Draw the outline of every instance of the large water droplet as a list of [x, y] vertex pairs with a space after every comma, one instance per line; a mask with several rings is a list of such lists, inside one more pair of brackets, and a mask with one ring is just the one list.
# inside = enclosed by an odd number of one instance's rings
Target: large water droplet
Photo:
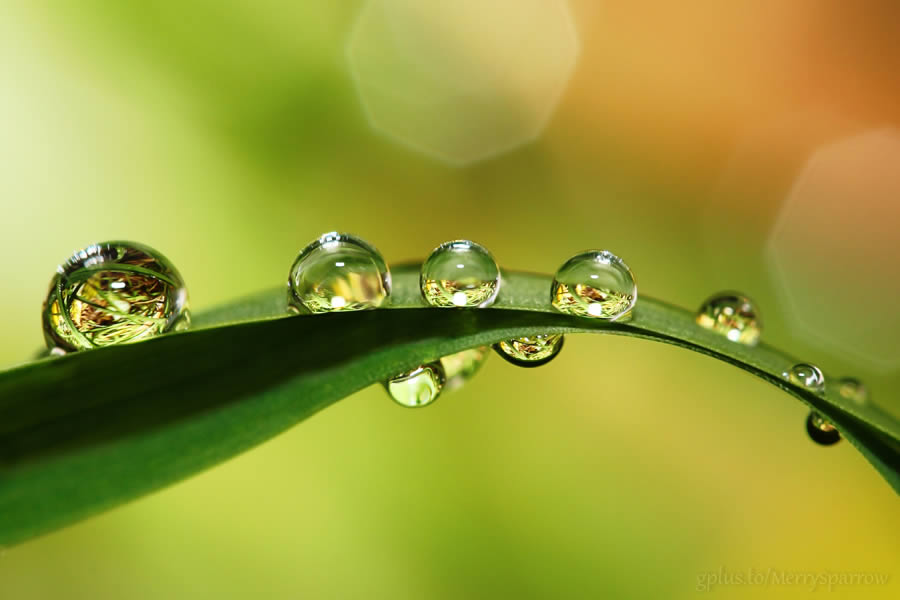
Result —
[[291, 268], [288, 281], [288, 307], [293, 312], [317, 313], [353, 311], [377, 308], [386, 302], [391, 292], [391, 277], [387, 266], [378, 250], [360, 238], [349, 234], [332, 232], [323, 235], [301, 251]]
[[825, 379], [824, 375], [820, 369], [814, 365], [804, 363], [800, 363], [792, 367], [788, 375], [789, 380], [795, 384], [803, 387], [815, 393], [820, 394], [824, 392], [825, 386]]
[[442, 357], [440, 361], [446, 375], [445, 391], [452, 391], [460, 388], [477, 373], [487, 358], [489, 351], [488, 346], [481, 346]]
[[695, 319], [699, 325], [722, 335], [731, 341], [749, 345], [757, 345], [761, 331], [761, 324], [758, 312], [750, 298], [734, 292], [723, 292], [707, 299], [700, 308]]
[[488, 250], [479, 244], [466, 240], [457, 240], [442, 244], [432, 252], [423, 264], [420, 277], [421, 290], [424, 298], [430, 305], [441, 307], [487, 307], [494, 303], [500, 287], [500, 272], [496, 262]]
[[868, 401], [868, 390], [862, 382], [854, 378], [848, 377], [839, 379], [837, 383], [838, 387], [839, 393], [843, 398], [853, 401], [856, 405], [865, 405]]
[[546, 364], [557, 356], [563, 347], [564, 339], [563, 334], [550, 334], [546, 335], [537, 335], [502, 341], [494, 345], [494, 348], [499, 355], [514, 365], [524, 367], [536, 367]]
[[821, 445], [833, 445], [841, 439], [840, 433], [834, 426], [819, 413], [811, 411], [806, 421], [806, 426], [807, 432], [812, 440]]
[[114, 241], [92, 245], [75, 253], [59, 267], [51, 283], [42, 311], [42, 321], [45, 339], [54, 354], [138, 341], [171, 331], [187, 328], [190, 322], [186, 289], [182, 278], [172, 263], [156, 250], [134, 242]]
[[405, 407], [421, 407], [433, 403], [439, 396], [446, 382], [445, 372], [440, 362], [431, 362], [411, 370], [397, 375], [383, 383], [385, 388], [394, 401]]
[[569, 259], [557, 272], [551, 287], [551, 303], [558, 310], [564, 313], [607, 320], [621, 319], [631, 311], [637, 299], [637, 288], [632, 272], [620, 258], [608, 251], [590, 250], [581, 253]]

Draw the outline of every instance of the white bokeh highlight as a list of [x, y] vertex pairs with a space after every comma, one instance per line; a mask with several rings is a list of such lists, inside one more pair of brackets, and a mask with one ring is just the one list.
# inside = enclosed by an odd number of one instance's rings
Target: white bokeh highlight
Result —
[[347, 53], [354, 80], [364, 108], [373, 127], [392, 139], [446, 162], [461, 165], [503, 153], [537, 138], [546, 126], [574, 70], [579, 46], [568, 5], [564, 0], [455, 0], [448, 2], [424, 2], [413, 0], [369, 0], [363, 7], [348, 40]]
[[781, 209], [768, 241], [768, 251], [777, 290], [789, 309], [791, 325], [801, 334], [821, 344], [837, 355], [849, 356], [878, 370], [892, 370], [900, 367], [900, 266], [900, 130], [879, 128], [823, 147], [816, 151], [803, 167]]

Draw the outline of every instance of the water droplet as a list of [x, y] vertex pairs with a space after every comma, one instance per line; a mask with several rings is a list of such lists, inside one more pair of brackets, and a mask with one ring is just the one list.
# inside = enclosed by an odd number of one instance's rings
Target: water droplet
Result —
[[442, 357], [440, 361], [446, 375], [445, 391], [452, 391], [460, 388], [477, 373], [487, 358], [490, 349], [486, 346], [481, 346]]
[[696, 317], [696, 322], [703, 327], [720, 334], [731, 341], [753, 346], [757, 344], [761, 333], [761, 324], [758, 312], [750, 298], [734, 292], [723, 292], [707, 299], [700, 308]]
[[824, 392], [825, 386], [825, 378], [821, 370], [814, 365], [804, 363], [800, 363], [792, 367], [788, 375], [789, 380], [795, 384], [803, 387], [815, 393], [820, 394]]
[[514, 365], [524, 367], [536, 367], [546, 364], [557, 356], [563, 347], [564, 336], [560, 334], [548, 334], [523, 337], [500, 342], [494, 345], [495, 351], [502, 357]]
[[839, 441], [841, 437], [837, 429], [819, 413], [811, 411], [806, 421], [806, 426], [807, 432], [811, 439], [817, 443], [824, 446], [832, 445]]
[[841, 379], [837, 382], [839, 393], [843, 398], [850, 400], [859, 405], [865, 405], [868, 401], [868, 391], [865, 385], [855, 378], [846, 377]]
[[379, 251], [363, 240], [351, 234], [332, 232], [323, 235], [301, 251], [291, 268], [288, 283], [288, 307], [291, 312], [315, 313], [355, 311], [377, 308], [387, 302], [391, 289], [391, 279], [389, 270]]
[[608, 251], [589, 250], [581, 253], [571, 258], [562, 265], [556, 274], [551, 289], [551, 304], [562, 313], [608, 320], [618, 320], [628, 315], [634, 306], [637, 299], [637, 288], [632, 272], [620, 258]]
[[439, 362], [431, 362], [395, 376], [383, 383], [385, 388], [394, 401], [405, 407], [421, 407], [433, 403], [439, 396], [446, 382], [445, 370]]
[[488, 250], [479, 244], [466, 240], [457, 240], [442, 244], [432, 252], [423, 264], [420, 277], [421, 290], [424, 298], [431, 305], [439, 307], [487, 307], [494, 303], [500, 286], [500, 272], [496, 262]]
[[171, 331], [184, 329], [189, 323], [187, 292], [182, 278], [172, 263], [154, 249], [134, 242], [114, 241], [92, 245], [75, 253], [59, 267], [51, 283], [42, 311], [42, 321], [45, 339], [53, 354], [138, 341]]

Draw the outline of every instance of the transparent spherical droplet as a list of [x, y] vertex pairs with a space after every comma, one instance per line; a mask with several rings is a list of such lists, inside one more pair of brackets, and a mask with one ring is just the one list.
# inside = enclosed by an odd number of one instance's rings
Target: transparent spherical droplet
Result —
[[452, 391], [460, 388], [477, 373], [487, 358], [489, 351], [488, 346], [481, 346], [442, 357], [440, 361], [446, 375], [445, 391]]
[[288, 281], [288, 308], [294, 312], [316, 313], [354, 311], [378, 308], [387, 301], [391, 291], [391, 279], [389, 270], [379, 251], [360, 238], [349, 234], [332, 232], [323, 235], [301, 251], [291, 268]]
[[853, 401], [856, 405], [865, 405], [868, 401], [868, 390], [862, 382], [854, 378], [846, 377], [837, 381], [839, 393], [843, 398]]
[[562, 265], [556, 274], [551, 289], [551, 303], [558, 310], [564, 313], [580, 316], [608, 320], [616, 320], [625, 317], [633, 308], [637, 299], [637, 287], [632, 272], [620, 258], [608, 251], [590, 250], [581, 253], [571, 258]]
[[524, 367], [536, 367], [546, 364], [557, 356], [563, 347], [564, 336], [560, 334], [550, 334], [546, 335], [537, 335], [502, 341], [494, 345], [495, 351], [502, 357], [514, 365]]
[[42, 311], [43, 331], [48, 346], [55, 354], [138, 341], [171, 331], [185, 329], [190, 323], [187, 292], [182, 278], [172, 263], [156, 250], [134, 242], [112, 241], [90, 246], [73, 254], [66, 262], [59, 266], [52, 280]]
[[722, 335], [731, 341], [753, 346], [757, 344], [761, 333], [761, 322], [757, 311], [752, 301], [745, 296], [732, 292], [723, 292], [707, 299], [699, 309], [696, 318], [697, 323], [703, 327], [711, 330]]
[[840, 434], [834, 426], [819, 413], [811, 411], [806, 421], [806, 426], [807, 432], [812, 440], [821, 445], [833, 445], [841, 439]]
[[439, 396], [446, 382], [446, 375], [440, 362], [432, 362], [418, 367], [410, 371], [399, 374], [384, 382], [385, 388], [394, 401], [405, 407], [421, 407], [433, 403]]
[[490, 252], [479, 244], [466, 240], [457, 240], [442, 244], [432, 252], [423, 264], [420, 277], [421, 290], [424, 298], [429, 304], [439, 307], [488, 307], [495, 301], [500, 285], [500, 272], [497, 264]]
[[788, 375], [790, 381], [811, 391], [819, 394], [823, 393], [825, 388], [825, 379], [824, 375], [820, 369], [814, 365], [804, 363], [800, 363], [792, 367]]

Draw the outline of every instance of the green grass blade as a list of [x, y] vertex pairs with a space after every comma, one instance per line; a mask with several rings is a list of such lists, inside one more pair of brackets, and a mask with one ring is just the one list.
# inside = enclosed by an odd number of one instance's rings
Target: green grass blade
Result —
[[0, 373], [0, 545], [10, 545], [68, 524], [180, 480], [253, 447], [351, 393], [421, 363], [460, 350], [524, 335], [589, 332], [634, 336], [676, 345], [729, 362], [775, 385], [828, 417], [896, 490], [900, 491], [900, 429], [895, 419], [873, 406], [858, 406], [840, 396], [833, 382], [821, 397], [791, 384], [780, 376], [795, 359], [765, 345], [746, 347], [696, 326], [690, 312], [641, 296], [631, 322], [612, 324], [558, 314], [549, 307], [549, 276], [507, 272], [497, 304], [491, 309], [461, 310], [424, 308], [418, 294], [417, 268], [395, 268], [392, 307], [400, 309], [284, 318], [285, 288], [281, 288], [196, 316], [197, 329], [129, 345], [110, 347], [35, 362]]

